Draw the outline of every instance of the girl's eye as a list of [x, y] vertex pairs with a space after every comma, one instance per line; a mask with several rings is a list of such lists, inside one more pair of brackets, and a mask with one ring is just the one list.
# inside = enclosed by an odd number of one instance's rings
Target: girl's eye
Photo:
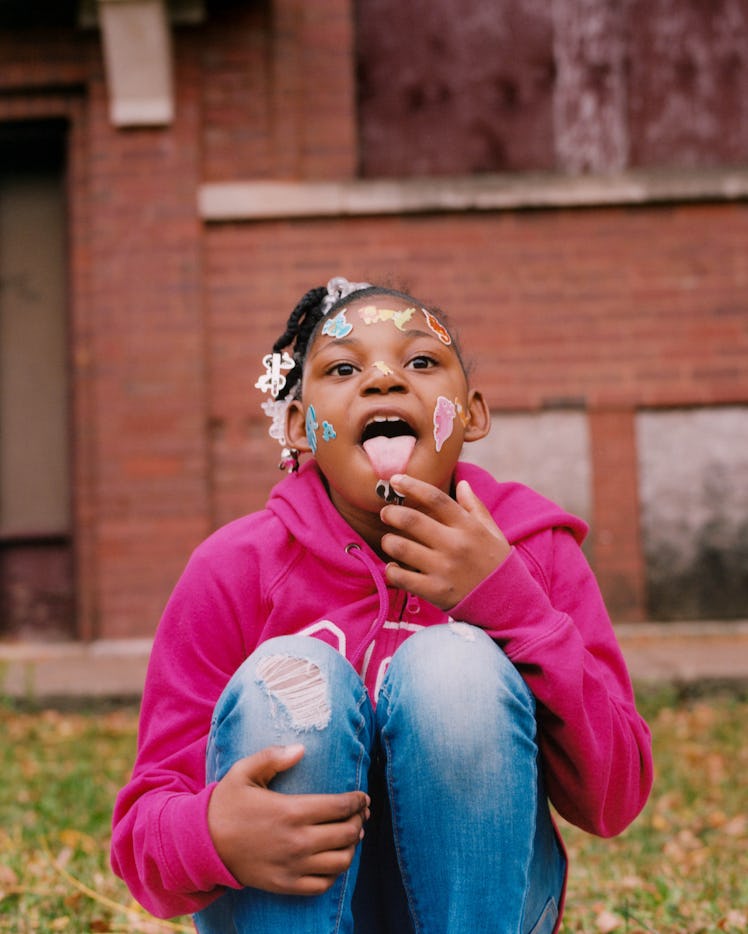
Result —
[[431, 357], [427, 355], [417, 355], [409, 361], [408, 366], [414, 369], [427, 369], [436, 366], [436, 361]]
[[351, 376], [355, 371], [354, 364], [342, 362], [335, 364], [329, 368], [328, 373], [335, 376]]

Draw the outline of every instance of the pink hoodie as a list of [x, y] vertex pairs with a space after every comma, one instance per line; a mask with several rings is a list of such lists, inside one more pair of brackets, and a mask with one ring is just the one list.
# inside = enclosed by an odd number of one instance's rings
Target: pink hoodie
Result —
[[225, 887], [239, 887], [216, 853], [207, 826], [207, 805], [214, 786], [205, 787], [205, 753], [213, 706], [233, 673], [258, 644], [276, 635], [305, 633], [332, 643], [362, 674], [372, 697], [394, 651], [415, 628], [447, 622], [449, 617], [483, 627], [507, 653], [535, 695], [547, 790], [552, 803], [565, 818], [589, 832], [608, 837], [622, 831], [644, 807], [653, 779], [649, 729], [636, 711], [629, 676], [595, 580], [578, 545], [587, 533], [584, 523], [523, 485], [497, 482], [481, 468], [460, 462], [455, 479], [467, 479], [513, 547], [505, 562], [447, 614], [417, 597], [385, 586], [383, 562], [332, 507], [313, 461], [275, 487], [264, 510], [233, 522], [211, 536], [195, 551], [167, 606], [156, 635], [142, 702], [138, 755], [131, 780], [117, 797], [113, 821], [112, 866], [141, 904], [160, 918], [204, 909]]

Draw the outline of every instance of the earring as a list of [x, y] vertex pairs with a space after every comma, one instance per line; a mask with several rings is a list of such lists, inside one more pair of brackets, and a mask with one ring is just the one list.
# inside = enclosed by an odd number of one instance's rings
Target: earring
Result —
[[299, 468], [299, 458], [300, 452], [294, 448], [283, 448], [281, 455], [281, 459], [278, 465], [279, 469], [287, 471], [290, 474], [294, 474], [298, 472]]

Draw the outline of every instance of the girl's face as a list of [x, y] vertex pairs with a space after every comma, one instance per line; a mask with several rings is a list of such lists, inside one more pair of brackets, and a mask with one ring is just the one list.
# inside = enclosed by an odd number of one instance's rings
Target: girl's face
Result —
[[302, 451], [311, 451], [328, 483], [332, 501], [355, 528], [355, 514], [378, 514], [383, 502], [376, 490], [379, 474], [363, 445], [376, 436], [411, 436], [415, 442], [395, 442], [396, 446], [413, 444], [405, 472], [449, 493], [453, 472], [464, 441], [476, 440], [486, 435], [491, 420], [481, 394], [469, 389], [463, 367], [446, 329], [418, 305], [396, 296], [374, 295], [352, 301], [325, 320], [308, 351], [304, 367], [301, 400], [290, 403], [285, 433], [290, 444]]

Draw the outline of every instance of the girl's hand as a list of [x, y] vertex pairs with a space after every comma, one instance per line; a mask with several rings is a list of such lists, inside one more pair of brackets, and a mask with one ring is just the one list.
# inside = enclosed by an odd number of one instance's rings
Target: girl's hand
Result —
[[365, 793], [356, 791], [338, 794], [292, 795], [272, 791], [266, 787], [275, 775], [295, 765], [304, 755], [303, 745], [269, 747], [237, 762], [215, 787], [208, 807], [208, 825], [218, 855], [239, 883], [272, 892], [301, 895], [317, 895], [327, 890], [341, 873], [349, 868], [369, 814], [369, 798]]
[[455, 500], [432, 485], [405, 475], [391, 477], [391, 485], [406, 498], [406, 505], [385, 505], [380, 512], [381, 521], [397, 531], [383, 535], [380, 547], [396, 561], [387, 565], [386, 577], [389, 584], [420, 596], [444, 610], [450, 610], [497, 568], [509, 554], [510, 546], [487, 509], [466, 481], [458, 482]]

